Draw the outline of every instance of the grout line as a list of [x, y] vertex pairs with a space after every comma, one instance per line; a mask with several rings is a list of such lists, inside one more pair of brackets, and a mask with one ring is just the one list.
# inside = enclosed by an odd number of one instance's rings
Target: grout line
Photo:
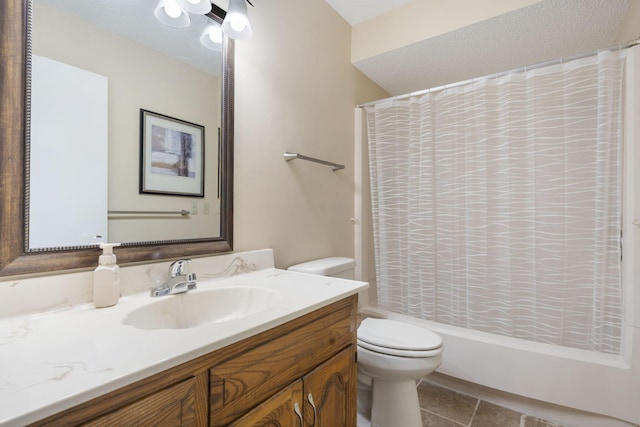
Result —
[[421, 411], [423, 411], [436, 417], [442, 419], [449, 421], [459, 426], [464, 427], [471, 427], [468, 425], [466, 425], [459, 422], [446, 417], [433, 412], [425, 409], [421, 408]]
[[474, 419], [480, 404], [481, 400], [479, 399], [477, 399], [476, 407], [475, 408], [471, 417], [470, 421], [468, 425], [468, 427], [472, 427], [473, 421]]

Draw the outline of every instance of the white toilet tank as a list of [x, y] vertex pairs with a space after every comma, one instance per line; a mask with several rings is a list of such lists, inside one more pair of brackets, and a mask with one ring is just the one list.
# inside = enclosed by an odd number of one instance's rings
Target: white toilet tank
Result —
[[355, 269], [356, 263], [354, 259], [345, 257], [328, 257], [290, 266], [288, 270], [292, 271], [327, 276], [355, 280]]

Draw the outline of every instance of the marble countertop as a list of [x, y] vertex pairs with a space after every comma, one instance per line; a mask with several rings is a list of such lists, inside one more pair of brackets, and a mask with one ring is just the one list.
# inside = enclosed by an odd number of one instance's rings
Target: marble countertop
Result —
[[[95, 309], [91, 303], [35, 314], [7, 318], [0, 321], [0, 425], [23, 425], [33, 422], [241, 340], [252, 336], [358, 292], [368, 287], [367, 283], [268, 268], [227, 278], [198, 280], [198, 289], [189, 293], [205, 292], [210, 289], [238, 286], [264, 287], [279, 293], [279, 300], [267, 310], [244, 318], [217, 323], [210, 323], [187, 329], [167, 329], [143, 330], [123, 323], [126, 316], [133, 310], [158, 300], [145, 292], [123, 297], [114, 307]], [[176, 295], [158, 298], [180, 298]]]

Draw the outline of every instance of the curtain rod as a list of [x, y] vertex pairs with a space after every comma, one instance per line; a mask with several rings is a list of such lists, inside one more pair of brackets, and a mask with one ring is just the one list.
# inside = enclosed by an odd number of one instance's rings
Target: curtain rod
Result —
[[493, 78], [498, 78], [507, 75], [520, 72], [527, 71], [546, 66], [554, 65], [596, 55], [604, 51], [617, 51], [632, 47], [640, 44], [640, 37], [623, 43], [581, 54], [565, 57], [531, 65], [527, 65], [522, 67], [461, 81], [436, 87], [408, 93], [365, 103], [355, 106], [358, 108], [362, 108], [386, 101], [397, 100], [439, 91], [472, 83]]

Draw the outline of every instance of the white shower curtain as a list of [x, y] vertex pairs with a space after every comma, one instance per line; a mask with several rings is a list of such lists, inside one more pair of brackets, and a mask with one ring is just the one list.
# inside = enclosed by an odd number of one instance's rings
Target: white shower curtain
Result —
[[403, 99], [385, 100], [367, 108], [378, 302], [380, 307], [402, 314], [476, 330], [576, 348], [616, 354], [620, 351], [622, 308], [620, 251], [623, 71], [625, 52], [605, 52], [586, 58]]

